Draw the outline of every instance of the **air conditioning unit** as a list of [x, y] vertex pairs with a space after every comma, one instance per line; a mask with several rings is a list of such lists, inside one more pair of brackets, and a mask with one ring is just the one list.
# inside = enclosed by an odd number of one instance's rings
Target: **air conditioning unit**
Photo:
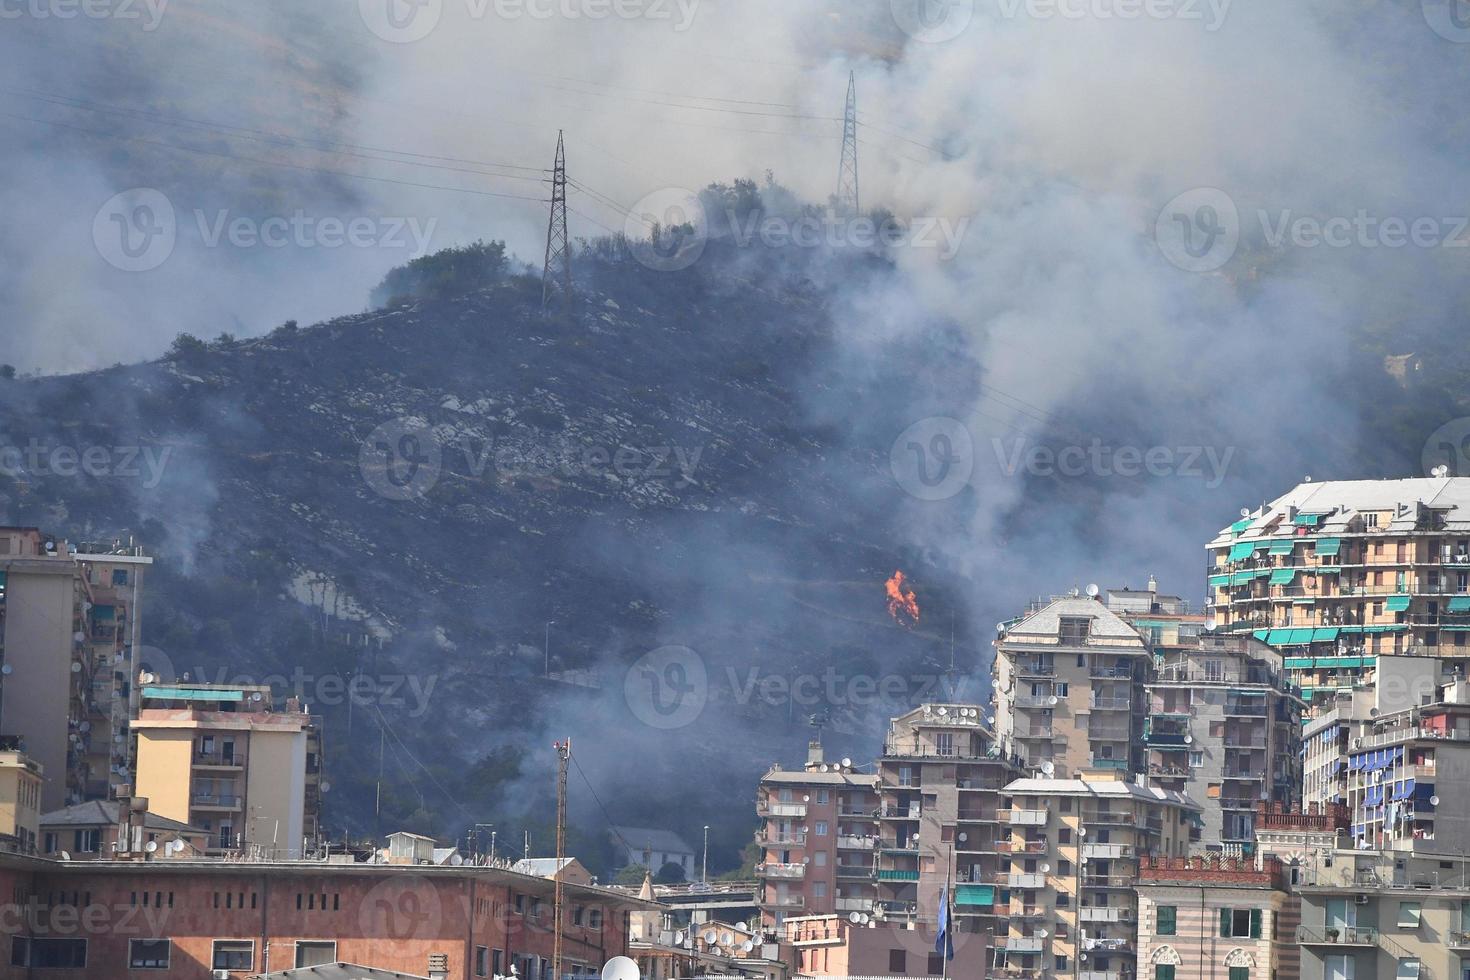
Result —
[[1366, 894], [1357, 894], [1354, 899], [1354, 903], [1357, 905], [1368, 905], [1370, 900], [1369, 896]]
[[213, 980], [230, 980], [231, 974], [229, 970], [221, 970], [217, 969], [212, 971], [212, 976]]

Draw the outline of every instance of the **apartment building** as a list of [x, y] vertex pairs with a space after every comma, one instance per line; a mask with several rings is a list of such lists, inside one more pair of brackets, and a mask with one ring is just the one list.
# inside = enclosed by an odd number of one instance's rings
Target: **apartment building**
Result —
[[[0, 853], [0, 891], [9, 913], [0, 918], [0, 980], [45, 976], [51, 980], [122, 980], [144, 976], [165, 980], [195, 980], [223, 974], [236, 978], [316, 967], [318, 976], [437, 976], [470, 979], [516, 974], [524, 980], [551, 980], [555, 937], [560, 932], [563, 976], [592, 976], [613, 956], [629, 954], [627, 916], [661, 907], [619, 890], [565, 882], [559, 927], [553, 912], [555, 882], [497, 867], [415, 867], [352, 863], [213, 861], [111, 861], [59, 862]], [[329, 967], [337, 963], [358, 964], [348, 971]]]
[[38, 847], [43, 785], [43, 776], [40, 765], [15, 748], [2, 748], [0, 752], [0, 841], [22, 853], [34, 853]]
[[1116, 980], [1138, 974], [1138, 905], [1135, 891], [1141, 859], [1186, 857], [1200, 807], [1182, 793], [1139, 784], [1113, 769], [1080, 773], [1076, 778], [1023, 778], [1010, 783], [1004, 791], [1012, 803], [1007, 818], [1010, 834], [1007, 851], [1008, 869], [996, 879], [1002, 890], [993, 968], [996, 973], [1027, 978], [1069, 974], [1094, 980]]
[[1209, 542], [1208, 597], [1220, 629], [1249, 632], [1286, 653], [1287, 664], [1308, 702], [1330, 700], [1331, 691], [1373, 681], [1380, 658], [1408, 654], [1437, 657], [1447, 677], [1464, 677], [1470, 664], [1470, 478], [1443, 478], [1303, 483], [1270, 503], [1248, 511]]
[[1249, 636], [1209, 634], [1197, 637], [1193, 645], [1156, 650], [1154, 675], [1145, 687], [1148, 710], [1144, 738], [1148, 753], [1148, 773], [1153, 784], [1186, 794], [1202, 808], [1201, 840], [1205, 849], [1240, 854], [1250, 852], [1254, 841], [1254, 813], [1261, 800], [1297, 805], [1301, 798], [1301, 718], [1305, 705], [1289, 683], [1279, 651]]
[[759, 782], [757, 812], [761, 825], [756, 837], [763, 856], [756, 869], [758, 881], [757, 900], [765, 925], [776, 927], [787, 917], [871, 910], [876, 896], [874, 885], [875, 855], [878, 842], [878, 811], [877, 776], [855, 772], [849, 760], [826, 763], [820, 741], [812, 741], [802, 770], [786, 770], [774, 765]]
[[135, 545], [118, 542], [77, 547], [35, 528], [0, 527], [0, 653], [5, 669], [0, 685], [0, 734], [23, 738], [26, 751], [45, 772], [42, 807], [48, 811], [87, 799], [106, 798], [128, 773], [128, 741], [130, 657], [138, 642], [142, 573], [151, 562]]
[[245, 853], [286, 858], [301, 858], [318, 819], [308, 787], [309, 780], [320, 775], [320, 739], [315, 721], [293, 697], [277, 710], [269, 687], [221, 685], [157, 686], [145, 684], [140, 693], [142, 707], [132, 726], [137, 738], [136, 796], [148, 799], [150, 812], [209, 832], [213, 853]]
[[1285, 868], [1278, 859], [1221, 856], [1165, 859], [1142, 858], [1137, 886], [1139, 914], [1137, 963], [1144, 976], [1157, 980], [1266, 980], [1294, 976], [1297, 964], [1295, 947], [1298, 907], [1289, 893]]
[[1105, 589], [1102, 598], [1107, 608], [1121, 617], [1137, 630], [1157, 657], [1182, 649], [1192, 648], [1205, 629], [1206, 617], [1203, 611], [1192, 609], [1187, 601], [1178, 596], [1159, 593], [1157, 582], [1151, 575], [1144, 590], [1136, 590], [1125, 587]]
[[1061, 778], [1091, 769], [1113, 769], [1129, 775], [1143, 771], [1145, 764], [1142, 735], [1145, 705], [1142, 688], [1152, 664], [1151, 650], [1137, 629], [1096, 597], [1066, 596], [1034, 604], [1023, 617], [1001, 626], [992, 673], [996, 739], [1013, 746], [1027, 764]]
[[946, 965], [937, 951], [937, 938], [932, 928], [908, 928], [907, 923], [873, 921], [853, 923], [843, 916], [833, 915], [787, 919], [781, 940], [795, 952], [795, 971], [800, 977], [826, 978], [942, 976], [946, 973], [953, 977], [981, 977], [986, 971], [988, 946], [984, 937], [958, 936], [954, 944], [954, 957]]
[[994, 737], [978, 704], [925, 704], [892, 720], [879, 763], [878, 790], [881, 796], [876, 913], [880, 921], [907, 923], [932, 930], [937, 922], [945, 881], [951, 881], [956, 939], [1002, 930], [1005, 910], [996, 900], [995, 878], [1006, 866], [1005, 812], [1002, 789], [1023, 772], [1020, 759]]
[[1358, 848], [1435, 853], [1463, 854], [1470, 845], [1470, 683], [1462, 680], [1445, 685], [1433, 702], [1373, 717], [1348, 746], [1346, 770], [1346, 796], [1352, 819], [1351, 835]]
[[1422, 860], [1384, 852], [1337, 852], [1332, 860], [1317, 869], [1300, 887], [1301, 924], [1298, 930], [1301, 980], [1459, 980], [1470, 971], [1470, 887], [1465, 858]]

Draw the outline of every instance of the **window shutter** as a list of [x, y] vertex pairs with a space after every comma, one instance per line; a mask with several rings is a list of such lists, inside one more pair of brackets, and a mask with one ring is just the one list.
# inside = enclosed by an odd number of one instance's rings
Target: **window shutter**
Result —
[[1261, 938], [1262, 930], [1262, 912], [1260, 908], [1251, 909], [1250, 918], [1250, 934], [1251, 938]]
[[1220, 908], [1219, 933], [1220, 937], [1229, 937], [1230, 935], [1232, 912], [1231, 908]]

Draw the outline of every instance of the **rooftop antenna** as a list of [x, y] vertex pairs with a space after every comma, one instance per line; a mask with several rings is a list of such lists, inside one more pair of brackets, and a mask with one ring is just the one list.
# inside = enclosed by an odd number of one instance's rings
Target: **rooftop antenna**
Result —
[[543, 313], [549, 308], [554, 281], [559, 279], [562, 293], [562, 311], [569, 312], [572, 299], [571, 253], [567, 228], [567, 180], [565, 164], [564, 133], [559, 131], [552, 181], [552, 192], [543, 280]]
[[855, 72], [850, 72], [844, 121], [844, 132], [837, 193], [837, 205], [838, 213], [845, 216], [857, 216], [860, 212], [860, 204], [857, 147], [857, 108], [855, 82]]

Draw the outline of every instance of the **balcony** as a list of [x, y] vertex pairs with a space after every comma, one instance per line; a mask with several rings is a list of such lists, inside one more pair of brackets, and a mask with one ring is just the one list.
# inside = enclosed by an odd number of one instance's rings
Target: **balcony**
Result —
[[1046, 941], [1043, 937], [1031, 936], [1011, 936], [1004, 939], [1004, 947], [1008, 952], [1027, 953], [1040, 953], [1043, 949]]
[[1222, 774], [1224, 779], [1258, 781], [1265, 778], [1266, 772], [1264, 768], [1259, 769], [1246, 767], [1227, 767]]
[[1031, 726], [1025, 729], [1018, 729], [1013, 732], [1013, 737], [1018, 740], [1039, 739], [1052, 739], [1054, 736], [1054, 729], [1050, 726], [1039, 726]]
[[1040, 854], [1044, 854], [1048, 852], [1050, 845], [1047, 840], [1024, 840], [1026, 841], [1013, 842], [1010, 847], [1010, 853]]
[[799, 879], [805, 876], [806, 868], [805, 864], [797, 863], [764, 863], [756, 866], [756, 873], [758, 877], [789, 879]]
[[1132, 856], [1132, 849], [1130, 845], [1109, 843], [1085, 843], [1082, 848], [1082, 858], [1088, 860], [1113, 860]]
[[242, 753], [224, 753], [220, 752], [206, 753], [201, 752], [194, 755], [191, 763], [194, 768], [238, 770], [244, 768], [245, 760]]
[[1248, 701], [1227, 701], [1223, 713], [1228, 716], [1263, 717], [1267, 716], [1268, 712], [1267, 706], [1263, 703]]
[[1090, 706], [1092, 710], [1104, 711], [1109, 710], [1129, 710], [1133, 704], [1131, 698], [1125, 697], [1097, 697], [1092, 699]]
[[1128, 980], [1127, 976], [1117, 971], [1083, 971], [1078, 974], [1077, 980]]
[[917, 820], [920, 816], [920, 807], [916, 804], [906, 807], [884, 805], [879, 816], [883, 819]]
[[1014, 670], [1019, 677], [1050, 677], [1055, 675], [1055, 668], [1053, 664], [1032, 662], [1016, 662]]
[[762, 801], [757, 806], [757, 813], [763, 816], [804, 818], [807, 813], [807, 807], [805, 803], [793, 803]]
[[1087, 874], [1082, 877], [1084, 887], [1100, 889], [1132, 889], [1136, 883], [1136, 877], [1125, 875], [1109, 875]]
[[1125, 907], [1101, 906], [1092, 906], [1079, 908], [1080, 920], [1084, 922], [1101, 923], [1116, 923], [1133, 921], [1133, 910]]
[[1109, 811], [1098, 811], [1093, 813], [1084, 813], [1083, 818], [1083, 823], [1088, 826], [1097, 825], [1126, 826], [1134, 826], [1138, 823], [1135, 814]]
[[1379, 931], [1372, 928], [1348, 927], [1312, 927], [1300, 926], [1298, 930], [1298, 940], [1302, 945], [1357, 946], [1378, 947], [1379, 943]]
[[769, 898], [762, 897], [757, 903], [760, 907], [778, 909], [792, 909], [804, 907], [805, 896], [800, 894], [793, 895], [776, 895]]
[[1265, 734], [1258, 735], [1239, 736], [1225, 736], [1224, 745], [1228, 749], [1251, 750], [1264, 750], [1268, 747]]
[[1009, 918], [1029, 919], [1048, 918], [1052, 910], [1046, 906], [1035, 905], [1013, 904], [1008, 909]]
[[1038, 873], [1010, 873], [1006, 877], [1008, 887], [1012, 889], [1041, 889], [1046, 887], [1046, 875]]
[[912, 870], [879, 869], [876, 874], [877, 880], [884, 882], [917, 882], [919, 878], [919, 871]]
[[1049, 815], [1047, 810], [1013, 809], [1010, 812], [1009, 821], [1012, 826], [1047, 826]]
[[850, 865], [836, 864], [836, 878], [853, 878], [870, 879], [874, 877], [874, 868], [869, 865]]
[[1166, 732], [1150, 731], [1145, 734], [1144, 740], [1146, 744], [1155, 747], [1175, 747], [1182, 748], [1190, 744], [1192, 740], [1186, 732]]
[[239, 796], [230, 795], [196, 794], [191, 797], [191, 808], [200, 811], [215, 811], [236, 812], [241, 809], [242, 801]]
[[1470, 949], [1470, 932], [1451, 931], [1448, 946], [1453, 949], [1460, 949], [1465, 950]]
[[1128, 665], [1104, 666], [1093, 665], [1089, 670], [1089, 677], [1095, 679], [1130, 679], [1132, 675], [1132, 667]]
[[872, 850], [878, 845], [878, 838], [870, 836], [838, 835], [836, 839], [836, 844], [839, 849], [860, 850]]
[[757, 835], [756, 840], [759, 845], [770, 847], [804, 847], [806, 843], [806, 834], [802, 833], [790, 834], [768, 833], [764, 832]]
[[1026, 709], [1054, 707], [1060, 703], [1060, 699], [1054, 695], [1019, 695], [1014, 698], [1013, 703], [1015, 707]]
[[868, 912], [872, 910], [873, 900], [869, 898], [839, 897], [835, 899], [835, 909], [839, 912], [849, 912], [853, 911]]

